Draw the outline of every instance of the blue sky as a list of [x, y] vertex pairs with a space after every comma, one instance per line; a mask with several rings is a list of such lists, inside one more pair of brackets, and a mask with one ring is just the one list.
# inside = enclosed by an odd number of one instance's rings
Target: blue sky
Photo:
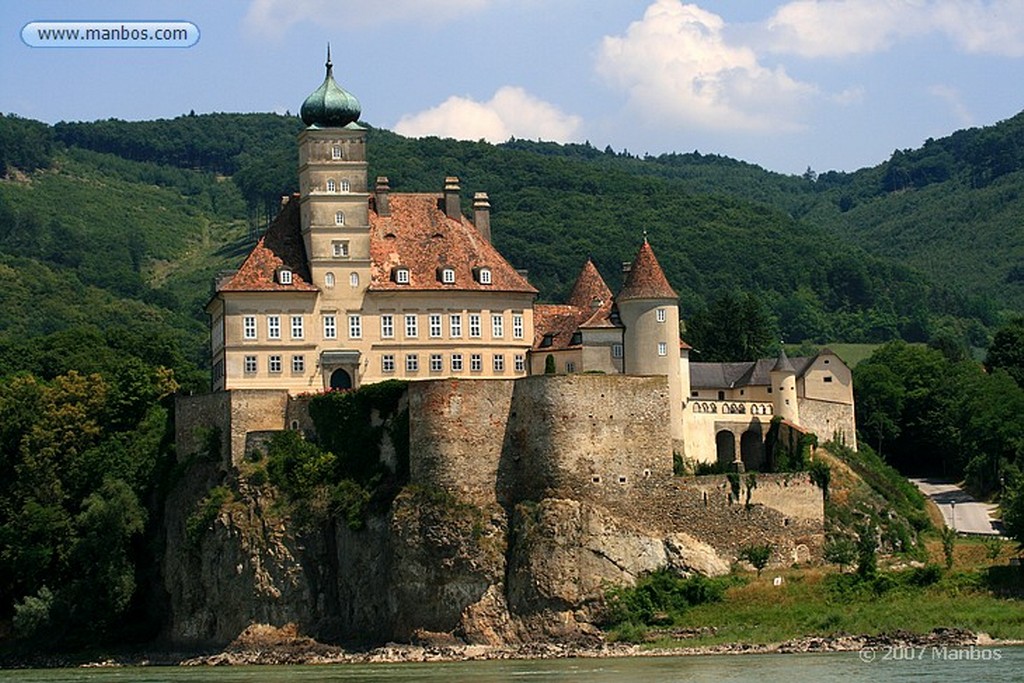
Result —
[[[0, 110], [43, 121], [163, 118], [194, 111], [294, 112], [322, 79], [325, 45], [332, 42], [336, 79], [362, 101], [364, 121], [406, 134], [500, 141], [510, 137], [582, 142], [642, 154], [674, 151], [724, 154], [782, 172], [852, 170], [884, 161], [896, 149], [911, 148], [964, 127], [990, 125], [1024, 110], [1024, 0], [697, 0], [390, 0], [384, 3], [343, 0], [191, 0], [136, 2], [117, 0], [39, 0], [0, 3]], [[202, 38], [191, 48], [30, 48], [21, 41], [21, 30], [28, 22], [47, 20], [183, 20], [199, 26]]]

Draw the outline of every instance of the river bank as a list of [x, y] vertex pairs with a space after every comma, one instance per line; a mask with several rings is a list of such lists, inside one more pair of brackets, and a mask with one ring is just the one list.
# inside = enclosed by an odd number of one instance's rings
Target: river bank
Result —
[[880, 634], [809, 636], [773, 643], [727, 643], [686, 647], [685, 642], [696, 634], [687, 631], [661, 633], [660, 643], [672, 638], [679, 646], [668, 647], [607, 642], [569, 643], [533, 643], [503, 647], [454, 644], [389, 644], [371, 648], [346, 648], [295, 635], [288, 629], [258, 627], [242, 635], [237, 641], [221, 651], [200, 653], [166, 652], [129, 653], [81, 659], [57, 656], [1, 662], [2, 668], [87, 668], [145, 666], [181, 666], [185, 667], [413, 663], [577, 658], [581, 659], [718, 655], [786, 654], [871, 651], [882, 652], [935, 649], [962, 651], [966, 658], [972, 650], [1024, 645], [1024, 641], [999, 640], [961, 629], [938, 629], [926, 634], [898, 631]]

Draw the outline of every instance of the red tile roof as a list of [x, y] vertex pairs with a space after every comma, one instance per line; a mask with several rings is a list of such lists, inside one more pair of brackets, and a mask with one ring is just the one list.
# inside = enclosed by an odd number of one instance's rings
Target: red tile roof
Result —
[[[583, 312], [580, 308], [572, 305], [550, 304], [535, 304], [533, 308], [534, 336], [533, 349], [558, 350], [581, 347], [571, 343], [573, 335], [579, 328]], [[551, 335], [551, 344], [541, 348], [542, 342], [547, 335]]]
[[[318, 291], [317, 287], [312, 284], [300, 229], [299, 203], [297, 194], [290, 198], [236, 273], [225, 282], [217, 286], [217, 292], [272, 291]], [[290, 285], [280, 284], [275, 276], [281, 266], [291, 269], [293, 279]]]
[[[372, 266], [370, 290], [502, 291], [536, 294], [537, 290], [505, 260], [497, 250], [480, 234], [469, 220], [462, 216], [458, 219], [448, 218], [442, 208], [443, 197], [439, 194], [389, 193], [389, 216], [380, 216], [371, 205], [370, 218], [371, 254]], [[409, 284], [397, 284], [391, 275], [397, 266], [409, 269]], [[480, 284], [474, 276], [474, 268], [488, 267], [491, 272], [491, 284]], [[441, 268], [455, 269], [455, 284], [443, 284], [438, 274]]]
[[678, 299], [678, 295], [669, 284], [646, 237], [633, 262], [623, 287], [617, 298], [618, 301], [633, 299]]

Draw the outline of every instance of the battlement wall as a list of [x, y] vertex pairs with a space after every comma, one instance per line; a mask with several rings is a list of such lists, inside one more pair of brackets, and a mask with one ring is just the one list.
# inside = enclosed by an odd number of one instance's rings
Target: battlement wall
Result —
[[588, 498], [597, 500], [628, 496], [672, 476], [672, 444], [670, 427], [669, 388], [665, 377], [594, 375], [536, 376], [516, 380], [508, 422], [503, 467], [504, 497], [510, 500], [539, 500], [546, 497]]

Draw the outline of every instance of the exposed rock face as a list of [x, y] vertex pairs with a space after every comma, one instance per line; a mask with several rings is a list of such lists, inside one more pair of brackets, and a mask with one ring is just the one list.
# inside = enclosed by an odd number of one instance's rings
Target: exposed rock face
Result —
[[666, 566], [713, 575], [727, 572], [730, 565], [709, 546], [679, 532], [663, 536], [647, 534], [594, 503], [568, 499], [549, 499], [517, 506], [510, 522], [501, 506], [478, 507], [448, 495], [408, 488], [398, 496], [387, 513], [369, 518], [365, 528], [355, 532], [338, 523], [335, 528], [297, 537], [288, 521], [274, 518], [267, 489], [236, 482], [233, 500], [224, 506], [198, 540], [188, 538], [188, 512], [201, 509], [206, 491], [194, 481], [172, 494], [168, 504], [184, 513], [169, 519], [165, 579], [173, 607], [169, 635], [177, 642], [222, 644], [230, 642], [252, 624], [297, 625], [302, 632], [324, 640], [396, 641], [440, 645], [453, 638], [465, 644], [500, 646], [540, 640], [583, 642], [599, 637], [595, 624], [607, 585], [632, 584], [641, 574]]
[[252, 623], [284, 624], [302, 620], [310, 600], [305, 571], [298, 559], [298, 543], [283, 521], [267, 513], [272, 501], [263, 492], [243, 484], [233, 490], [233, 500], [220, 507], [208, 528], [189, 531], [190, 522], [194, 525], [208, 491], [209, 482], [216, 477], [216, 470], [205, 464], [192, 470], [192, 476], [168, 496], [167, 545], [163, 564], [165, 583], [171, 602], [170, 634], [181, 643], [230, 642]]

